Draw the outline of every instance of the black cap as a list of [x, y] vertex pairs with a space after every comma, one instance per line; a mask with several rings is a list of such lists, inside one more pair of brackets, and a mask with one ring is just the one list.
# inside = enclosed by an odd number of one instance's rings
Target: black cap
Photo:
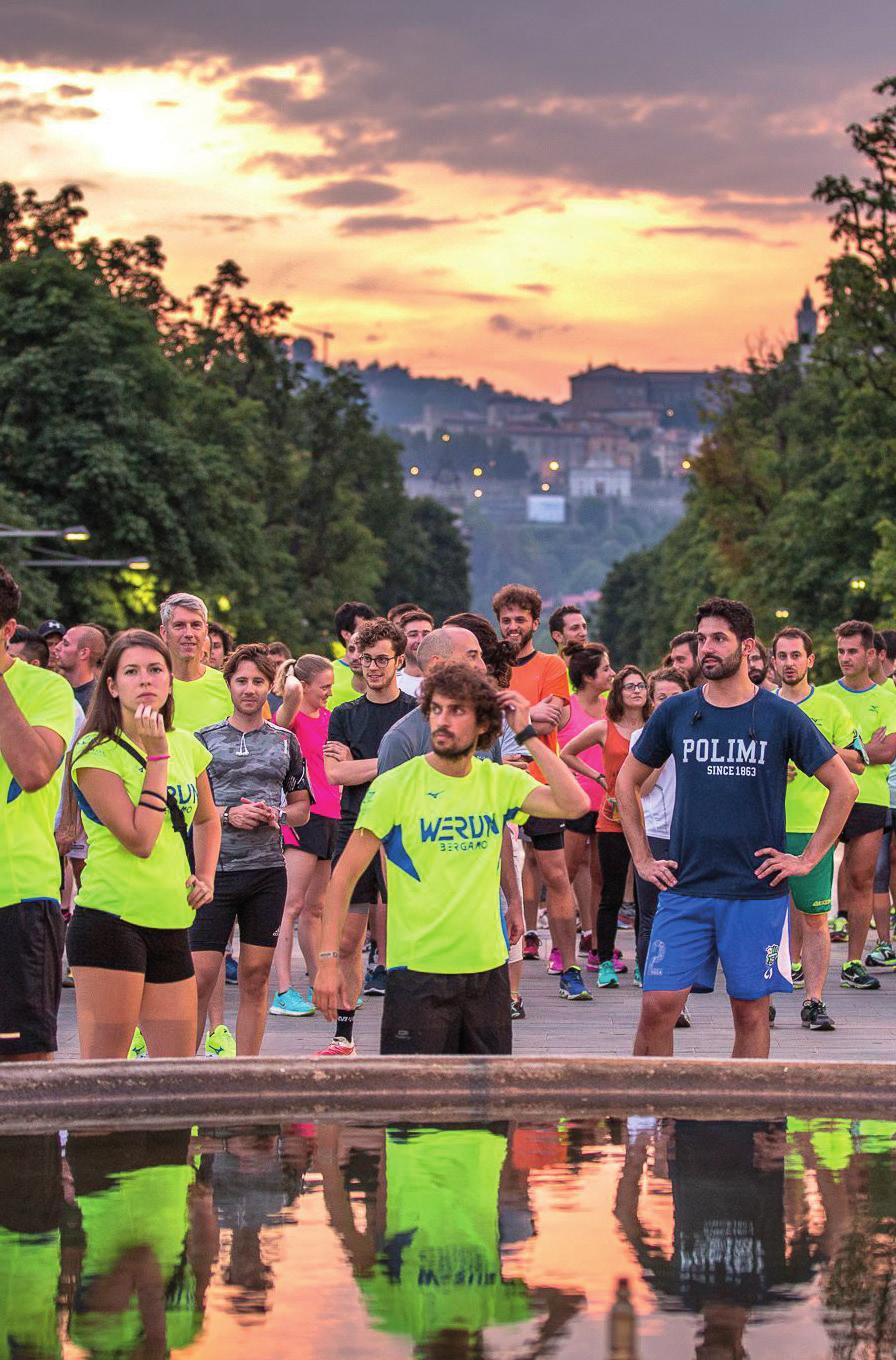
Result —
[[64, 636], [67, 630], [65, 626], [58, 620], [51, 619], [42, 623], [36, 630], [39, 636], [45, 639], [57, 633], [60, 637]]

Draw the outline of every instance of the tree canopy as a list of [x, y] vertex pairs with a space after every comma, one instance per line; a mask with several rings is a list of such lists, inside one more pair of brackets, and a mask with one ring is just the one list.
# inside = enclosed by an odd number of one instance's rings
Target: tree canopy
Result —
[[[435, 502], [413, 501], [404, 495], [399, 444], [375, 428], [362, 386], [351, 371], [328, 370], [312, 380], [289, 357], [286, 304], [253, 302], [238, 263], [228, 259], [184, 301], [173, 296], [164, 283], [165, 255], [156, 236], [135, 241], [76, 239], [86, 213], [80, 188], [69, 184], [47, 201], [0, 183], [0, 522], [24, 528], [87, 524], [92, 534], [83, 556], [124, 559], [139, 553], [151, 559], [151, 573], [25, 567], [24, 563], [80, 551], [48, 540], [13, 540], [4, 557], [23, 582], [29, 618], [51, 610], [72, 621], [95, 617], [115, 626], [153, 621], [159, 598], [172, 589], [193, 589], [242, 636], [282, 635], [295, 647], [319, 645], [341, 600], [361, 597], [385, 609], [399, 593], [443, 613], [469, 604], [466, 546], [451, 516]], [[432, 572], [433, 554], [450, 562], [450, 571]]]
[[[598, 624], [616, 658], [654, 664], [676, 632], [692, 626], [695, 605], [712, 592], [743, 599], [754, 609], [761, 634], [768, 639], [785, 620], [809, 630], [823, 659], [832, 655], [831, 629], [845, 618], [860, 617], [881, 624], [896, 617], [896, 104], [890, 103], [865, 124], [852, 124], [846, 131], [868, 171], [857, 180], [834, 175], [819, 182], [813, 197], [831, 208], [832, 238], [843, 249], [822, 274], [825, 328], [811, 347], [796, 343], [750, 360], [747, 375], [723, 377], [716, 395], [718, 409], [695, 466], [683, 520], [656, 546], [618, 561], [605, 580]], [[896, 96], [896, 78], [875, 87], [882, 97]]]

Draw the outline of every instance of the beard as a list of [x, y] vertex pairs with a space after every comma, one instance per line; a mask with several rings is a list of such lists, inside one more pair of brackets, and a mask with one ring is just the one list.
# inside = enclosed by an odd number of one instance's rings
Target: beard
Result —
[[462, 762], [474, 754], [477, 748], [475, 744], [464, 747], [456, 745], [446, 746], [437, 744], [435, 738], [443, 734], [437, 732], [432, 736], [433, 751], [439, 758], [448, 762]]
[[758, 686], [762, 685], [768, 674], [768, 669], [764, 668], [748, 667], [748, 675], [751, 682]]
[[529, 645], [534, 635], [535, 629], [531, 628], [527, 631], [523, 630], [519, 641], [508, 640], [509, 644], [514, 650], [514, 654], [517, 655]]
[[712, 669], [712, 674], [704, 669], [705, 661], [700, 662], [700, 672], [706, 680], [720, 680], [730, 678], [740, 669], [742, 656], [739, 652], [728, 658], [709, 658]]

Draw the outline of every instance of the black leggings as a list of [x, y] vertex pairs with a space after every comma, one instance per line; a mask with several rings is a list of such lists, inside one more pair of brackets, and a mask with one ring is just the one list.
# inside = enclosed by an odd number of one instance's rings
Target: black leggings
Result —
[[625, 885], [631, 856], [625, 835], [621, 832], [607, 832], [598, 830], [597, 835], [598, 852], [603, 878], [603, 884], [596, 925], [598, 958], [600, 962], [612, 960], [617, 928], [619, 910], [623, 902]]

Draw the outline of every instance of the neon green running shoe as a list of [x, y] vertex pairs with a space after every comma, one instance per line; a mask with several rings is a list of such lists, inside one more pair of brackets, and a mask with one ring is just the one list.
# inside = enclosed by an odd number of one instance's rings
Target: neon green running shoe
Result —
[[134, 1032], [133, 1038], [127, 1056], [128, 1060], [139, 1060], [148, 1059], [149, 1055], [146, 1043], [143, 1034], [138, 1026]]
[[236, 1057], [236, 1043], [233, 1035], [226, 1025], [221, 1024], [206, 1036], [205, 1049], [206, 1056], [220, 1058], [231, 1058]]

